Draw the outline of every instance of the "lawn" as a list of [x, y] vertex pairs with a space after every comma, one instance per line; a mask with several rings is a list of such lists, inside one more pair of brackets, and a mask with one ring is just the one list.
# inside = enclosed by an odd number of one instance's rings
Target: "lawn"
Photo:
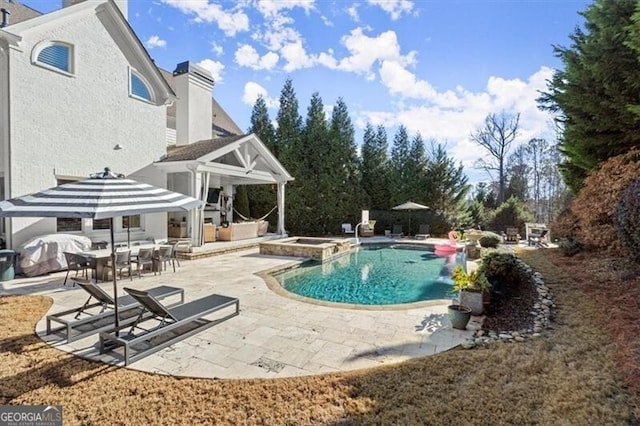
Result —
[[637, 402], [640, 371], [634, 360], [640, 359], [637, 298], [639, 279], [608, 266], [612, 263], [600, 258], [561, 258], [554, 249], [522, 252], [521, 257], [543, 275], [556, 300], [555, 327], [539, 338], [522, 343], [499, 343], [487, 348], [468, 350], [458, 349], [392, 366], [340, 374], [273, 380], [223, 380], [183, 379], [138, 372], [78, 359], [45, 345], [33, 333], [35, 324], [50, 306], [50, 299], [42, 297], [2, 297], [0, 304], [0, 404], [63, 404], [65, 424], [265, 424], [269, 425], [334, 424], [577, 424], [635, 424], [640, 413]]

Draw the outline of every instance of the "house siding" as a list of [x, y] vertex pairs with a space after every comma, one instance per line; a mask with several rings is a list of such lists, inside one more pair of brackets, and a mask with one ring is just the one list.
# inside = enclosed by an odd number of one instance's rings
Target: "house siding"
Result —
[[[56, 185], [56, 176], [85, 177], [108, 166], [117, 173], [147, 175], [146, 167], [166, 153], [166, 107], [154, 105], [131, 98], [128, 93], [128, 62], [96, 15], [92, 13], [75, 15], [59, 25], [30, 29], [23, 37], [19, 50], [11, 49], [9, 75], [11, 89], [9, 102], [10, 120], [10, 191], [6, 197], [15, 197]], [[32, 49], [43, 40], [60, 40], [74, 45], [74, 76], [71, 77], [31, 64]], [[12, 220], [14, 238], [11, 245], [15, 247], [36, 235], [55, 232], [55, 219], [16, 218]], [[120, 144], [124, 149], [114, 150], [115, 144]], [[167, 182], [155, 182], [164, 187]], [[153, 180], [161, 180], [156, 174]]]

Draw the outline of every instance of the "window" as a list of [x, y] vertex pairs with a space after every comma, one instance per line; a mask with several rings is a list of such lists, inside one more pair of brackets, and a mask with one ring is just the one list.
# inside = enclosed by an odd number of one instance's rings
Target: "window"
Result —
[[73, 48], [71, 45], [61, 42], [47, 42], [39, 44], [34, 50], [34, 55], [33, 62], [38, 65], [56, 71], [62, 72], [66, 74], [73, 74]]
[[123, 224], [123, 229], [130, 228], [140, 228], [141, 224], [140, 215], [133, 215], [131, 216], [125, 216], [122, 218]]
[[149, 86], [143, 78], [138, 72], [130, 68], [130, 86], [129, 91], [131, 96], [140, 99], [150, 102], [154, 101], [153, 100], [152, 92]]

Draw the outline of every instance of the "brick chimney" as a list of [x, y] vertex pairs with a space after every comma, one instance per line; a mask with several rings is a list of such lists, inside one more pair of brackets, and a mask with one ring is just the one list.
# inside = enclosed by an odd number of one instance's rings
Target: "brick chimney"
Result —
[[[114, 2], [118, 7], [125, 18], [126, 19], [128, 19], [128, 0], [113, 0]], [[62, 0], [62, 7], [68, 7], [82, 2], [86, 0]]]
[[185, 145], [198, 141], [212, 138], [212, 90], [214, 83], [211, 73], [202, 67], [187, 61], [177, 65], [173, 73], [177, 97], [176, 106], [176, 145]]

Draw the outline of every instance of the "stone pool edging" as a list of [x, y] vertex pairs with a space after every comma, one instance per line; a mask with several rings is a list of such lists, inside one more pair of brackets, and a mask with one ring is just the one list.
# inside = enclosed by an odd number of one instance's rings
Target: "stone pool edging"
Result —
[[481, 328], [474, 333], [473, 337], [467, 339], [460, 346], [465, 349], [472, 349], [478, 346], [486, 346], [498, 342], [523, 342], [527, 340], [539, 337], [544, 330], [553, 329], [552, 320], [552, 309], [556, 307], [552, 291], [545, 283], [542, 276], [539, 272], [534, 272], [530, 266], [520, 259], [516, 259], [523, 269], [530, 277], [531, 284], [535, 286], [536, 291], [538, 295], [538, 301], [534, 304], [530, 313], [533, 317], [533, 327], [525, 329], [508, 331], [488, 330]]

